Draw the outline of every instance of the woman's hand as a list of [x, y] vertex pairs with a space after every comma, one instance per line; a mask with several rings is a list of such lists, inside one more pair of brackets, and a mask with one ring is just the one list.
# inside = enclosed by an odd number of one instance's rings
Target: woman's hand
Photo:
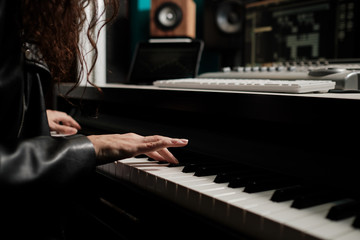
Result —
[[156, 160], [161, 161], [167, 161], [171, 163], [178, 163], [178, 160], [170, 152], [167, 148], [172, 147], [182, 147], [187, 146], [188, 140], [184, 139], [176, 139], [157, 135], [153, 136], [148, 136], [144, 137], [133, 133], [126, 134], [100, 135], [92, 135], [88, 137], [94, 146], [98, 162], [98, 164], [103, 164], [127, 158], [136, 156], [141, 154], [145, 154], [150, 157]]
[[47, 110], [48, 124], [49, 122], [50, 131], [55, 131], [60, 134], [71, 135], [73, 135], [77, 133], [81, 128], [79, 124], [70, 116], [63, 112], [52, 110]]

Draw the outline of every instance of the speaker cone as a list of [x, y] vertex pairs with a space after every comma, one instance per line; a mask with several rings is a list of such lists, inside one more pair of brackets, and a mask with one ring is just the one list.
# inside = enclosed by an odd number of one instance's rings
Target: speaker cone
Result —
[[243, 14], [241, 5], [238, 2], [234, 1], [225, 1], [220, 4], [216, 12], [216, 24], [220, 31], [227, 34], [233, 34], [237, 33], [242, 30], [242, 14]]
[[183, 14], [181, 9], [177, 4], [169, 2], [168, 2], [158, 6], [160, 7], [156, 10], [155, 17], [155, 22], [160, 29], [165, 30], [171, 30], [175, 28], [181, 23]]

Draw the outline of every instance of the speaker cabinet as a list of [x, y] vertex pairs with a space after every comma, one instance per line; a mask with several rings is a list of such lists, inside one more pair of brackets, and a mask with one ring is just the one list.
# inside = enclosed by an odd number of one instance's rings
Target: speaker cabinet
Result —
[[196, 38], [196, 3], [192, 0], [152, 0], [151, 4], [150, 19], [151, 17], [150, 26], [150, 33], [151, 37], [185, 37]]
[[239, 0], [206, 0], [204, 7], [204, 38], [205, 46], [210, 49], [240, 49], [243, 47], [245, 31], [245, 9], [243, 1]]

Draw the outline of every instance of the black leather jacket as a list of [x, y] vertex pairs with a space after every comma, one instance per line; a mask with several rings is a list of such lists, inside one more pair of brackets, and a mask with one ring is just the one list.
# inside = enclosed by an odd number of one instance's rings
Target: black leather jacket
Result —
[[66, 138], [54, 138], [50, 136], [44, 102], [43, 89], [51, 79], [50, 74], [45, 65], [36, 60], [36, 56], [28, 54], [26, 59], [20, 37], [20, 0], [0, 0], [0, 222], [0, 239], [6, 239], [2, 233], [16, 224], [18, 230], [13, 234], [27, 230], [28, 238], [36, 235], [36, 239], [42, 239], [41, 235], [53, 228], [58, 218], [54, 218], [56, 209], [60, 209], [62, 196], [68, 194], [66, 186], [73, 186], [77, 179], [85, 178], [93, 173], [95, 168], [95, 153], [92, 143], [84, 136], [78, 135]]

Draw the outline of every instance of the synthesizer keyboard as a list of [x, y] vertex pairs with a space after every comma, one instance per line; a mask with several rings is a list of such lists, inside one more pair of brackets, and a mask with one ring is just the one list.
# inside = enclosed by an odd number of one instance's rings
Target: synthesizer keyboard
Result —
[[[255, 169], [238, 169], [234, 166], [225, 164], [221, 165], [215, 163], [199, 164], [192, 162], [182, 165], [174, 165], [166, 163], [161, 163], [144, 158], [130, 158], [106, 165], [100, 166], [99, 170], [116, 178], [124, 180], [163, 197], [236, 230], [247, 234], [258, 239], [274, 239], [283, 240], [287, 239], [318, 240], [328, 239], [339, 240], [351, 240], [360, 239], [359, 219], [356, 215], [356, 206], [351, 212], [351, 206], [358, 203], [354, 200], [345, 196], [337, 195], [336, 189], [329, 189], [329, 196], [324, 189], [318, 188], [314, 191], [305, 190], [298, 187], [296, 180], [259, 171]], [[229, 173], [223, 176], [224, 171]], [[247, 177], [250, 181], [244, 181]]]
[[154, 82], [153, 85], [158, 87], [175, 88], [200, 89], [225, 90], [238, 91], [272, 92], [287, 93], [299, 93], [322, 92], [327, 92], [330, 90], [335, 88], [335, 82], [331, 81], [307, 80], [281, 80], [259, 79], [225, 79], [203, 78], [187, 78], [183, 79], [179, 79], [159, 80]]
[[360, 68], [360, 64], [345, 64], [341, 65], [329, 64], [331, 65], [317, 66], [292, 66], [286, 67], [282, 66], [274, 67], [238, 67], [232, 68], [226, 67], [221, 70], [223, 71], [213, 72], [201, 73], [197, 78], [243, 79], [259, 79], [282, 80], [320, 80], [318, 81], [330, 80], [336, 83], [335, 90], [359, 90]]

